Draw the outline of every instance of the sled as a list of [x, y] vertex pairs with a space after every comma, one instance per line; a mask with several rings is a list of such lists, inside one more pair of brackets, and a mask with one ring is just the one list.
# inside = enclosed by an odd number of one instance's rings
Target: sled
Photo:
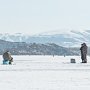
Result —
[[3, 65], [15, 65], [15, 63], [11, 62], [8, 60], [3, 60]]
[[3, 65], [9, 65], [9, 61], [7, 60], [3, 60]]
[[76, 63], [75, 59], [71, 58], [70, 62], [72, 63]]

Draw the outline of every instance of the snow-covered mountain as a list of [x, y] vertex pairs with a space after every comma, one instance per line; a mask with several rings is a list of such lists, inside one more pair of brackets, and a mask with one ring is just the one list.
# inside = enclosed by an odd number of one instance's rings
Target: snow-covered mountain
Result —
[[45, 43], [43, 44], [48, 43], [55, 43], [61, 46], [71, 47], [72, 46], [80, 46], [81, 43], [86, 42], [89, 46], [90, 44], [90, 30], [87, 30], [83, 31], [70, 31], [64, 32], [62, 33], [58, 31], [59, 32], [53, 31], [55, 32], [48, 32], [41, 34], [32, 36], [20, 33], [12, 34], [4, 33], [6, 34], [0, 34], [0, 39], [8, 41], [17, 42], [21, 42], [32, 43], [36, 42], [34, 43]]

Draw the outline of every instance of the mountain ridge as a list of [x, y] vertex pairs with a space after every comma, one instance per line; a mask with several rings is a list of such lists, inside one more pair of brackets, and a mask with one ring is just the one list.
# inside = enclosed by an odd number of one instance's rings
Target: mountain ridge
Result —
[[9, 33], [4, 34], [0, 34], [0, 39], [7, 41], [15, 42], [19, 42], [34, 43], [43, 43], [41, 44], [49, 43], [53, 43], [57, 44], [61, 46], [70, 47], [80, 46], [80, 44], [84, 42], [88, 44], [89, 46], [90, 44], [90, 30], [87, 30], [83, 31], [71, 31], [64, 33], [60, 32], [56, 32], [53, 34], [52, 35], [53, 32], [49, 33], [51, 32], [49, 32], [36, 35], [32, 35], [32, 36], [28, 34], [17, 33], [15, 34], [7, 34]]

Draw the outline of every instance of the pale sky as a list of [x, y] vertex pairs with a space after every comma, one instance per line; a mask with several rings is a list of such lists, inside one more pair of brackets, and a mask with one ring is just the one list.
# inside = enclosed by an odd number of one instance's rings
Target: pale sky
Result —
[[90, 0], [0, 0], [0, 33], [24, 33], [33, 34], [45, 32], [56, 30], [61, 30], [61, 33], [63, 29], [72, 30], [90, 30]]

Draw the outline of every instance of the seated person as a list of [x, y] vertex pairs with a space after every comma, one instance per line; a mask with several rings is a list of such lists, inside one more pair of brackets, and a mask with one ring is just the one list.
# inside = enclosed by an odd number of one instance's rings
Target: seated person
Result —
[[[3, 55], [3, 64], [5, 64], [5, 63], [8, 64], [12, 64], [13, 60], [12, 56], [11, 58], [11, 53], [8, 51], [6, 51]], [[6, 63], [6, 62], [7, 62], [8, 63]]]

